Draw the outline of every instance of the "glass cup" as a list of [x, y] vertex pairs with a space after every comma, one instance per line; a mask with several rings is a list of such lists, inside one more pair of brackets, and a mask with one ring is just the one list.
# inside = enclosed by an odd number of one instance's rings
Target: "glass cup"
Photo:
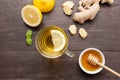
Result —
[[35, 44], [38, 51], [41, 55], [47, 58], [51, 58], [52, 59], [57, 58], [64, 54], [64, 53], [68, 55], [69, 57], [73, 57], [74, 56], [74, 52], [73, 54], [72, 52], [68, 50], [68, 46], [69, 42], [67, 35], [65, 31], [59, 27], [55, 26], [48, 26], [43, 28], [37, 33], [37, 35], [35, 40]]

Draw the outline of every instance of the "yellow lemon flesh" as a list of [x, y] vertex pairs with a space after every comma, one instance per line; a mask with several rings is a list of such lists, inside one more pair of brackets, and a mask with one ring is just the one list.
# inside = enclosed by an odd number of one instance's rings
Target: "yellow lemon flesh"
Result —
[[54, 46], [54, 51], [57, 52], [61, 50], [65, 47], [65, 43], [66, 43], [65, 37], [62, 32], [61, 32], [58, 30], [51, 30], [52, 41]]
[[23, 7], [21, 13], [22, 18], [24, 22], [28, 25], [32, 27], [36, 27], [41, 23], [42, 19], [42, 14], [40, 10], [36, 7], [32, 5], [27, 5]]
[[33, 0], [33, 2], [34, 6], [38, 7], [41, 11], [42, 13], [46, 13], [49, 12], [54, 8], [55, 4], [55, 0]]

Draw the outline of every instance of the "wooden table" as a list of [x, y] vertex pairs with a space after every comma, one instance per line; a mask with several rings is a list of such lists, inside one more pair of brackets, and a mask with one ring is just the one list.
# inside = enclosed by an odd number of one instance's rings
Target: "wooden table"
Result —
[[[51, 12], [47, 14], [43, 14], [43, 21], [41, 25], [39, 27], [35, 28], [31, 28], [24, 24], [20, 14], [21, 12], [22, 7], [27, 4], [32, 4], [32, 0], [0, 0], [0, 80], [120, 80], [118, 77], [112, 74], [105, 70], [101, 71], [99, 74], [93, 75], [89, 75], [84, 73], [80, 68], [78, 64], [78, 58], [81, 52], [82, 51], [87, 48], [92, 47], [100, 49], [104, 54], [106, 61], [106, 65], [110, 67], [120, 73], [120, 0], [115, 0], [115, 3], [111, 6], [105, 5], [101, 5], [101, 8], [98, 14], [93, 21], [88, 21], [84, 23], [86, 24], [81, 25], [78, 23], [74, 22], [72, 18], [74, 16], [66, 16], [62, 10], [61, 6], [64, 1], [67, 1], [65, 0], [56, 0], [56, 4], [54, 10]], [[34, 43], [35, 41], [35, 37], [37, 33], [43, 26], [47, 26], [48, 25], [55, 25], [59, 26], [65, 30], [69, 38], [69, 50], [73, 51], [76, 55], [75, 58], [69, 58], [68, 56], [64, 55], [59, 58], [53, 60], [47, 59], [40, 55], [37, 51], [33, 42], [33, 46], [27, 46], [25, 42], [25, 34], [26, 30], [31, 29], [33, 30], [33, 36], [32, 38]], [[87, 39], [82, 40], [78, 34], [74, 36], [71, 35], [68, 30], [68, 26], [72, 24], [75, 24], [79, 30], [79, 28], [84, 28], [88, 31], [88, 35]], [[79, 0], [74, 0], [75, 6], [73, 10], [75, 12], [77, 11], [78, 3]]]

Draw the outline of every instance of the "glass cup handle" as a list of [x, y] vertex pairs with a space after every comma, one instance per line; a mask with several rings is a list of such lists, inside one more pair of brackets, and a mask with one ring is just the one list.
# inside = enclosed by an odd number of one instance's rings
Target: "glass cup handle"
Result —
[[68, 56], [71, 57], [71, 58], [75, 56], [76, 55], [72, 52], [68, 50], [67, 49], [64, 53]]

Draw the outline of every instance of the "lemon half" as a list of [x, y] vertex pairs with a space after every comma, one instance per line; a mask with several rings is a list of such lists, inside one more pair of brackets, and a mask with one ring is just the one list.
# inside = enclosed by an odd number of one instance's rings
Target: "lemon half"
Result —
[[54, 47], [54, 51], [57, 52], [61, 50], [65, 47], [66, 42], [64, 34], [58, 30], [51, 30], [50, 33], [51, 31], [52, 40]]
[[23, 7], [21, 13], [22, 18], [24, 22], [28, 25], [32, 27], [36, 27], [41, 23], [42, 19], [42, 14], [40, 10], [36, 7], [32, 5], [27, 5]]
[[41, 11], [41, 12], [45, 13], [49, 12], [54, 8], [55, 4], [55, 0], [33, 0], [33, 2], [34, 6], [38, 7]]

